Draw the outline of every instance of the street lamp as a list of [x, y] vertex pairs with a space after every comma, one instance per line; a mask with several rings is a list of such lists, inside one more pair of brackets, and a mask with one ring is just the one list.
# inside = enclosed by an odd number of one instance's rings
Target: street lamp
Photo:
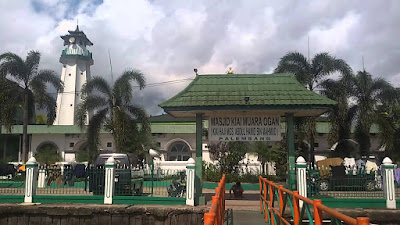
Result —
[[151, 168], [151, 195], [153, 198], [153, 187], [154, 185], [153, 186], [154, 178], [154, 158], [156, 157], [160, 157], [160, 153], [156, 150], [152, 149], [149, 149], [149, 153], [152, 159]]

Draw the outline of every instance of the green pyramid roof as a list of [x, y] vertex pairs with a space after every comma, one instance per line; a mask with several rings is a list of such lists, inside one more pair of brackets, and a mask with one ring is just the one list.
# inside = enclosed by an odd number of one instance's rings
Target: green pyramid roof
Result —
[[292, 74], [216, 74], [214, 75], [197, 75], [195, 79], [183, 90], [175, 96], [159, 105], [167, 112], [177, 117], [190, 116], [197, 112], [205, 113], [216, 110], [220, 111], [241, 110], [273, 111], [276, 114], [293, 113], [298, 116], [314, 116], [319, 115], [329, 110], [336, 102], [307, 89], [298, 82]]

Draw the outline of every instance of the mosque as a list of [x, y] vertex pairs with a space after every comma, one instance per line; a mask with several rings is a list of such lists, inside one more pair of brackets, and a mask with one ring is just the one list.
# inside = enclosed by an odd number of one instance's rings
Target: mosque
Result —
[[[57, 116], [52, 126], [32, 124], [28, 126], [28, 132], [30, 139], [30, 147], [29, 156], [34, 155], [37, 150], [49, 145], [57, 149], [63, 161], [68, 162], [74, 161], [77, 153], [85, 149], [87, 144], [86, 135], [77, 125], [75, 121], [75, 113], [81, 100], [80, 95], [80, 90], [85, 82], [91, 78], [90, 68], [94, 65], [93, 54], [87, 49], [93, 44], [82, 30], [77, 26], [74, 31], [68, 31], [68, 34], [61, 36], [65, 47], [60, 56], [61, 70], [61, 80], [65, 83], [64, 92], [58, 94], [57, 99]], [[176, 118], [168, 114], [150, 117], [151, 128], [151, 132], [158, 145], [162, 161], [187, 161], [190, 157], [195, 158], [196, 152], [196, 118], [192, 117], [180, 118]], [[0, 157], [13, 161], [21, 161], [20, 155], [22, 143], [22, 125], [18, 125], [14, 125], [12, 131], [8, 132], [3, 129], [3, 133], [0, 140]], [[332, 146], [328, 143], [327, 139], [330, 128], [330, 124], [325, 118], [320, 118], [317, 124], [317, 135], [315, 143], [315, 150], [318, 155], [327, 155], [333, 150]], [[99, 148], [99, 153], [115, 151], [115, 146], [112, 134], [102, 129]], [[379, 150], [379, 139], [377, 134], [379, 131], [377, 126], [373, 126], [370, 131], [371, 139], [371, 149]], [[208, 120], [203, 121], [203, 143], [207, 143], [208, 139]], [[260, 165], [256, 156], [246, 155], [245, 163], [256, 165]], [[203, 160], [211, 162], [210, 156], [208, 151], [207, 144], [202, 144]], [[284, 129], [280, 129], [279, 137], [284, 135]], [[280, 123], [273, 119], [266, 122], [273, 123]], [[88, 112], [88, 119], [92, 114], [92, 112]], [[216, 123], [220, 122], [225, 123], [224, 121], [213, 121]], [[284, 121], [279, 125], [284, 126]], [[21, 120], [16, 123], [21, 124]], [[227, 77], [232, 74], [226, 74]]]

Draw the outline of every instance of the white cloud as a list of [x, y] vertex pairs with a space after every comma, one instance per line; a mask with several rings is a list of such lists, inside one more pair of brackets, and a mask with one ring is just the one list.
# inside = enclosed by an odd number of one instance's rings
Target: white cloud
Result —
[[[185, 1], [173, 0], [169, 1], [121, 0], [106, 0], [100, 4], [90, 0], [75, 1], [57, 0], [21, 0], [17, 1], [0, 1], [0, 28], [3, 32], [0, 36], [0, 52], [12, 51], [24, 57], [29, 49], [36, 49], [42, 52], [42, 67], [61, 71], [61, 65], [58, 61], [63, 45], [60, 36], [75, 28], [77, 18], [80, 27], [94, 44], [91, 48], [95, 62], [91, 74], [105, 77], [110, 80], [108, 49], [111, 53], [115, 78], [127, 67], [138, 68], [146, 74], [148, 83], [160, 82], [170, 80], [194, 77], [193, 67], [199, 69], [199, 73], [225, 73], [230, 65], [238, 73], [255, 73], [272, 72], [281, 57], [288, 51], [297, 51], [307, 54], [307, 37], [310, 36], [311, 54], [328, 51], [338, 57], [348, 61], [355, 69], [359, 69], [361, 56], [365, 57], [372, 74], [387, 77], [393, 76], [392, 80], [397, 81], [400, 70], [396, 65], [400, 53], [395, 49], [397, 45], [397, 28], [400, 24], [396, 11], [388, 8], [398, 9], [400, 4], [395, 1], [379, 9], [373, 1], [366, 1], [361, 4], [344, 1], [309, 3], [270, 1], [201, 1], [191, 0]], [[156, 105], [180, 91], [189, 81], [179, 83], [148, 88], [136, 94], [138, 103], [143, 103], [152, 115], [162, 110]]]
[[310, 40], [311, 44], [315, 47], [320, 51], [325, 51], [333, 53], [340, 52], [340, 51], [349, 47], [350, 32], [354, 30], [359, 24], [360, 20], [360, 16], [351, 12], [343, 18], [338, 19], [328, 26], [319, 26], [314, 28], [309, 32]]

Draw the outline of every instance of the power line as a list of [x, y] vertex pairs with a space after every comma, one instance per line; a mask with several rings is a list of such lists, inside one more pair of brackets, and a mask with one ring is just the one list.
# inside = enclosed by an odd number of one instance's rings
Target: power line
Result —
[[[193, 80], [194, 78], [194, 77], [192, 78], [188, 78], [177, 80], [173, 80], [161, 82], [147, 84], [145, 87], [156, 87], [164, 85], [175, 84], [184, 82], [189, 80]], [[56, 94], [60, 93], [73, 94], [78, 94], [81, 92], [79, 91], [69, 91], [71, 92], [63, 91], [65, 92], [49, 93], [50, 94]], [[133, 88], [140, 88], [140, 86], [136, 85], [134, 85]]]

